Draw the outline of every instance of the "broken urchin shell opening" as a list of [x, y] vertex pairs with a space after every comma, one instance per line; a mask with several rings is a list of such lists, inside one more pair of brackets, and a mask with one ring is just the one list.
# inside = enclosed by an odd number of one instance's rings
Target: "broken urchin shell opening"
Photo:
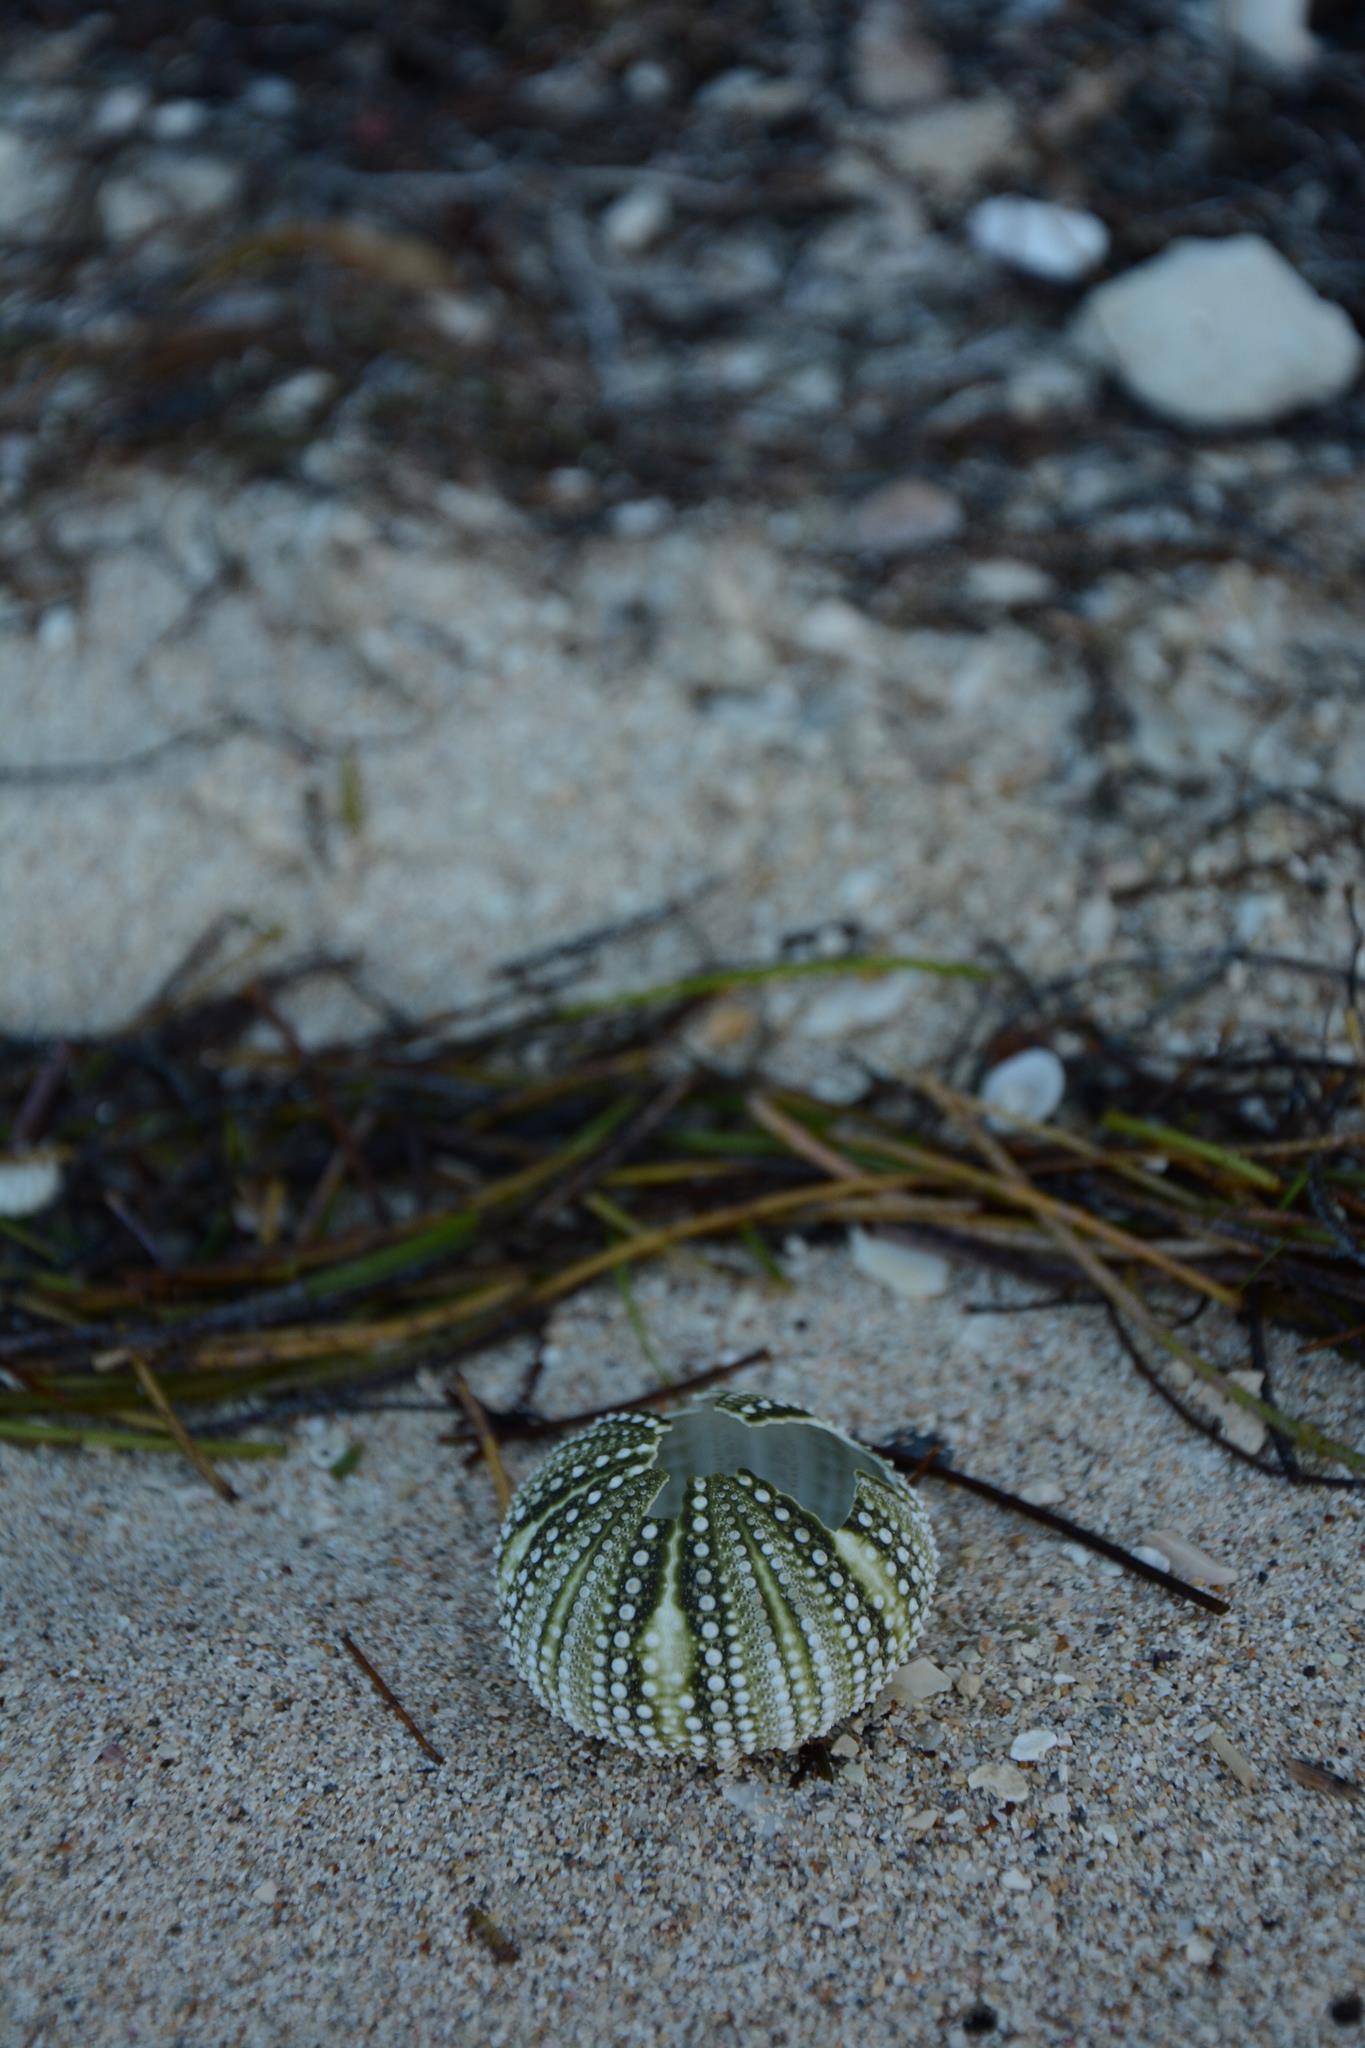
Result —
[[722, 1761], [767, 1750], [793, 1750], [867, 1704], [912, 1648], [933, 1591], [938, 1556], [927, 1512], [907, 1483], [875, 1453], [801, 1409], [758, 1397], [727, 1395], [668, 1417], [636, 1412], [607, 1416], [561, 1446], [513, 1496], [498, 1542], [497, 1579], [502, 1621], [514, 1665], [544, 1705], [578, 1729], [650, 1755]]

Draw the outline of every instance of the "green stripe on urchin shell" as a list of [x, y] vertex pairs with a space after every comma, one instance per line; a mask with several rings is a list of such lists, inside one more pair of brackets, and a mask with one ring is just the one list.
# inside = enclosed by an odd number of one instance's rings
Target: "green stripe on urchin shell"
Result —
[[911, 1650], [933, 1590], [938, 1556], [924, 1504], [878, 1456], [801, 1409], [756, 1397], [728, 1395], [668, 1417], [639, 1413], [609, 1415], [561, 1446], [513, 1496], [498, 1542], [497, 1581], [503, 1625], [514, 1664], [545, 1706], [581, 1730], [647, 1753], [724, 1760], [764, 1750], [795, 1748], [866, 1704]]

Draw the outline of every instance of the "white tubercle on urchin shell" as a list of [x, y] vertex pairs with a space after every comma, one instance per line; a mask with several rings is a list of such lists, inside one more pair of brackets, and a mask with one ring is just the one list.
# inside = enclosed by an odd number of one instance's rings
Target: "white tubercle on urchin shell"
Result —
[[561, 1446], [514, 1495], [500, 1533], [497, 1558], [498, 1601], [512, 1661], [543, 1704], [575, 1728], [649, 1755], [723, 1761], [767, 1750], [793, 1750], [867, 1704], [912, 1648], [934, 1589], [938, 1553], [924, 1504], [902, 1478], [875, 1453], [799, 1408], [755, 1396], [727, 1395], [667, 1417], [638, 1412], [607, 1416]]

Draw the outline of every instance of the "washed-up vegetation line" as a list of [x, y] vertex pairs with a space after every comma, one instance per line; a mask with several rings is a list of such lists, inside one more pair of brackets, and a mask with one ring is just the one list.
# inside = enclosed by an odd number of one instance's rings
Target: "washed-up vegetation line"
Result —
[[[176, 1451], [229, 1497], [216, 1463], [278, 1448], [250, 1431], [300, 1410], [354, 1406], [422, 1366], [447, 1369], [516, 1332], [540, 1330], [560, 1303], [600, 1281], [618, 1287], [653, 1385], [670, 1378], [632, 1283], [651, 1264], [783, 1286], [786, 1238], [841, 1240], [854, 1223], [1109, 1311], [1127, 1357], [1182, 1418], [1249, 1463], [1296, 1483], [1359, 1484], [1365, 1456], [1268, 1377], [1267, 1335], [1291, 1329], [1320, 1390], [1324, 1354], [1354, 1378], [1365, 1353], [1365, 1142], [1359, 1126], [1365, 1066], [1351, 971], [1275, 959], [1263, 971], [1302, 979], [1306, 1020], [1336, 1000], [1345, 1019], [1340, 1056], [1325, 1055], [1320, 1030], [1300, 1046], [1225, 1030], [1205, 1055], [1162, 1051], [1174, 1006], [1207, 998], [1210, 963], [1140, 959], [1024, 994], [1006, 967], [863, 954], [716, 968], [608, 998], [578, 992], [593, 949], [567, 948], [536, 972], [511, 971], [489, 1005], [305, 1051], [286, 1015], [302, 984], [346, 967], [317, 961], [210, 995], [208, 947], [125, 1034], [77, 1044], [0, 1041], [0, 1157], [56, 1160], [61, 1192], [37, 1214], [0, 1219], [0, 1441]], [[859, 1101], [834, 1106], [763, 1071], [767, 991], [812, 977], [868, 978], [895, 972], [934, 976], [975, 991], [978, 1013], [947, 1073], [871, 1073]], [[1028, 1043], [1063, 1049], [1068, 1091], [1054, 1123], [1004, 1119], [975, 1092], [990, 1063]], [[535, 1363], [509, 1416], [480, 1419], [483, 1430], [534, 1413]], [[449, 1400], [467, 1418], [468, 1385], [453, 1373]]]

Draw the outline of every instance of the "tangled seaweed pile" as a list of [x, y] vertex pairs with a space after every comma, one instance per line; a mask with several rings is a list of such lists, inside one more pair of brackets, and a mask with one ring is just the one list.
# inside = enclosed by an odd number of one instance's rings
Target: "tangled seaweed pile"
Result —
[[[565, 989], [587, 953], [565, 948], [553, 973], [508, 980], [495, 1005], [305, 1050], [284, 1009], [302, 979], [345, 970], [326, 962], [258, 978], [227, 998], [195, 996], [192, 969], [125, 1035], [86, 1043], [0, 1042], [0, 1121], [10, 1161], [59, 1169], [61, 1190], [43, 1211], [0, 1219], [0, 1440], [182, 1451], [225, 1489], [212, 1460], [269, 1455], [283, 1446], [246, 1430], [309, 1409], [362, 1404], [380, 1384], [457, 1361], [546, 1320], [559, 1302], [605, 1278], [619, 1285], [647, 1357], [654, 1353], [630, 1283], [639, 1267], [698, 1246], [720, 1269], [782, 1285], [781, 1238], [884, 1229], [963, 1264], [1106, 1305], [1131, 1361], [1182, 1417], [1244, 1460], [1293, 1482], [1359, 1486], [1365, 1457], [1270, 1384], [1269, 1333], [1297, 1332], [1300, 1361], [1330, 1352], [1352, 1376], [1365, 1360], [1365, 1050], [1354, 970], [1244, 951], [1194, 959], [1131, 958], [1042, 989], [1023, 986], [1013, 968], [853, 956], [724, 969], [608, 1000], [566, 1001]], [[857, 1102], [831, 1105], [733, 1057], [732, 1015], [772, 982], [807, 975], [867, 976], [911, 968], [960, 977], [979, 991], [980, 1013], [943, 1076], [870, 1074]], [[1173, 1023], [1230, 973], [1298, 988], [1305, 1020], [1333, 999], [1347, 1019], [1341, 1046], [1285, 1042], [1268, 1026], [1176, 1040]], [[1024, 1045], [1051, 1046], [1065, 1061], [1066, 1098], [1055, 1122], [1004, 1118], [974, 1092], [991, 1063]], [[536, 1364], [496, 1428], [535, 1427]], [[191, 1415], [211, 1417], [209, 1435], [189, 1434]]]

